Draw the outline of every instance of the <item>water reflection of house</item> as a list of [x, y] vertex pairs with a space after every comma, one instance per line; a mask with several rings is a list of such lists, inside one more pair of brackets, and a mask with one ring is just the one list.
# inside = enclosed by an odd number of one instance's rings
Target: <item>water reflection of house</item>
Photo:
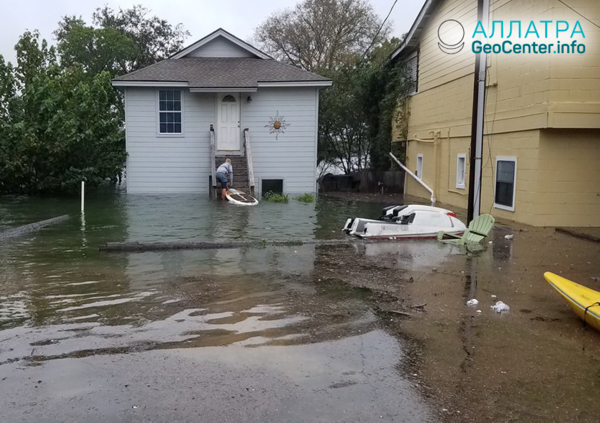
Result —
[[[581, 14], [592, 19], [600, 15], [600, 3], [596, 0], [580, 0], [572, 3], [573, 10], [556, 0], [545, 0], [533, 2], [491, 0], [489, 36], [493, 20], [496, 36], [484, 42], [494, 43], [508, 40], [510, 21], [515, 32], [509, 40], [513, 43], [555, 43], [566, 40], [585, 44], [586, 53], [542, 54], [488, 54], [481, 204], [481, 211], [501, 218], [542, 226], [600, 226], [600, 30]], [[470, 48], [477, 21], [477, 0], [428, 0], [403, 42], [393, 54], [393, 61], [410, 63], [416, 82], [415, 92], [408, 101], [407, 166], [434, 189], [437, 199], [443, 203], [466, 208], [467, 202], [475, 55]], [[455, 54], [445, 54], [438, 43], [453, 39], [461, 29], [444, 23], [453, 18], [464, 27], [464, 48]], [[428, 198], [428, 194], [413, 180], [408, 180], [407, 193]], [[541, 39], [532, 34], [523, 37], [531, 21], [539, 28]], [[578, 20], [586, 38], [579, 34], [569, 37]], [[557, 41], [557, 21], [563, 21], [560, 28], [570, 27]], [[548, 38], [544, 38], [544, 21], [550, 21]], [[522, 39], [517, 36], [518, 24], [522, 26]], [[504, 26], [504, 37], [500, 38], [500, 21]], [[404, 135], [395, 134], [396, 140], [404, 139]]]
[[[317, 225], [316, 204], [305, 204], [293, 201], [289, 204], [275, 204], [266, 202], [258, 207], [237, 207], [221, 202], [205, 202], [196, 195], [172, 195], [148, 196], [129, 195], [124, 200], [126, 216], [127, 241], [143, 241], [148, 242], [181, 240], [242, 241], [314, 239]], [[314, 246], [277, 248], [243, 248], [197, 251], [169, 251], [158, 253], [134, 253], [127, 256], [127, 277], [131, 285], [141, 286], [164, 282], [180, 276], [203, 274], [233, 275], [267, 273], [276, 271], [282, 274], [305, 274], [314, 268]]]

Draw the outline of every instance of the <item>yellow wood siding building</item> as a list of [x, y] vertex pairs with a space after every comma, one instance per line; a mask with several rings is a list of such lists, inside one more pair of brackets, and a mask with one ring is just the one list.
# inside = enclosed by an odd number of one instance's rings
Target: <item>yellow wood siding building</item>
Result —
[[[578, 20], [586, 36], [577, 38], [578, 42], [585, 43], [586, 53], [542, 54], [489, 54], [487, 58], [487, 74], [482, 167], [481, 213], [490, 213], [499, 218], [540, 226], [600, 226], [600, 29], [584, 18], [600, 24], [600, 0], [567, 0], [573, 11], [557, 0], [491, 0], [489, 21], [504, 21], [505, 40], [510, 20], [523, 22], [522, 32], [532, 20], [543, 30], [542, 21], [567, 21], [572, 29]], [[407, 140], [407, 166], [414, 172], [417, 168], [417, 156], [422, 157], [422, 177], [424, 182], [433, 188], [438, 201], [466, 209], [467, 203], [475, 55], [471, 50], [471, 41], [477, 22], [477, 0], [429, 0], [406, 38], [392, 58], [400, 63], [409, 55], [418, 52], [418, 90], [408, 101], [408, 130], [406, 134], [394, 133], [394, 140]], [[438, 35], [438, 28], [447, 19], [455, 19], [465, 27], [465, 46], [458, 54], [445, 54], [438, 45], [443, 34]], [[408, 194], [429, 198], [429, 194], [409, 177], [406, 188]], [[559, 41], [570, 42], [570, 30], [559, 37]], [[554, 42], [550, 40], [521, 40], [520, 42]], [[510, 198], [514, 188], [514, 201]]]

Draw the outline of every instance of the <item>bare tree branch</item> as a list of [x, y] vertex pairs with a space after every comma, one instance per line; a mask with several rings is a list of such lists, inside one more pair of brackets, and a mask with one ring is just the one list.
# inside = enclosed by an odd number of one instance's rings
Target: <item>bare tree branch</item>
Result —
[[[366, 0], [304, 0], [293, 8], [272, 15], [255, 30], [255, 39], [262, 49], [277, 59], [285, 61], [310, 71], [323, 70], [334, 70], [352, 62], [364, 52], [372, 42], [376, 46], [389, 35], [390, 26], [382, 23], [381, 18], [375, 13], [371, 4]], [[380, 33], [376, 32], [381, 28]]]

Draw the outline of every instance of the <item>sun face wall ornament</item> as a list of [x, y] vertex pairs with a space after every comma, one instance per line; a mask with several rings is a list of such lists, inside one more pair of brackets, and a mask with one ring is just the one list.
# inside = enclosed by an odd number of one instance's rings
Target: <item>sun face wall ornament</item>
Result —
[[279, 134], [283, 134], [287, 128], [290, 124], [285, 121], [284, 116], [280, 116], [278, 110], [275, 117], [270, 117], [270, 120], [267, 125], [264, 126], [269, 129], [270, 134], [276, 133], [276, 140], [278, 140]]

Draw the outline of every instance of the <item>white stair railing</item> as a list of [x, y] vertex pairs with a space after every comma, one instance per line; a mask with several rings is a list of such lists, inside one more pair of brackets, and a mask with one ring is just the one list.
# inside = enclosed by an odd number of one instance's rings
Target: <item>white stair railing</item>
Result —
[[390, 152], [389, 154], [392, 159], [409, 175], [411, 176], [423, 187], [431, 194], [430, 198], [431, 202], [431, 205], [434, 206], [436, 201], [436, 200], [433, 189], [428, 186], [428, 185], [424, 183], [422, 179], [418, 177], [412, 172], [403, 164]]
[[244, 144], [246, 157], [247, 161], [248, 175], [250, 194], [253, 195], [255, 194], [255, 186], [253, 169], [251, 149], [250, 137], [248, 128], [244, 128]]
[[215, 163], [216, 159], [215, 138], [215, 132], [212, 123], [209, 130], [210, 134], [210, 145], [211, 153], [210, 151], [211, 171], [211, 182], [212, 186], [211, 195], [213, 195], [217, 186], [216, 181], [216, 177], [215, 172], [216, 174]]

